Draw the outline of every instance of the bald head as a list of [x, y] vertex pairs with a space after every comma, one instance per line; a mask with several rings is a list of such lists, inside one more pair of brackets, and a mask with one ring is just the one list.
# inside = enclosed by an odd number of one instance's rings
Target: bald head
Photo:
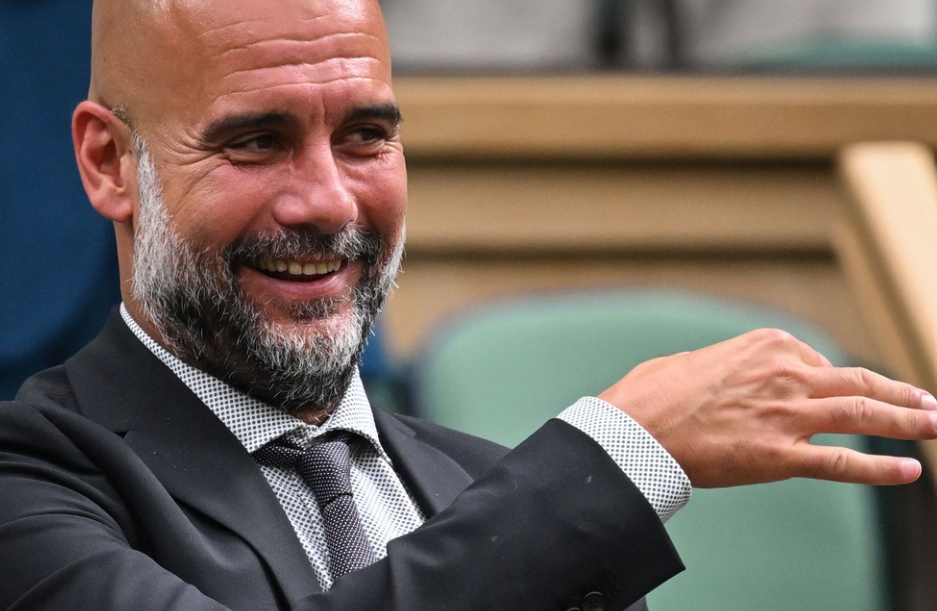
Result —
[[388, 81], [390, 67], [386, 33], [376, 0], [273, 0], [262, 2], [254, 0], [95, 0], [92, 27], [92, 61], [89, 99], [111, 108], [119, 108], [136, 124], [145, 122], [155, 115], [166, 117], [167, 103], [179, 109], [199, 95], [223, 95], [225, 91], [205, 91], [206, 78], [245, 68], [224, 61], [253, 45], [269, 45], [269, 56], [246, 69], [262, 68], [265, 61], [272, 65], [282, 61], [284, 52], [300, 58], [302, 45], [343, 46], [337, 34], [351, 35], [345, 42], [357, 45], [350, 54], [336, 47], [335, 56], [361, 54], [361, 39], [368, 39], [370, 48], [365, 54], [386, 61]]

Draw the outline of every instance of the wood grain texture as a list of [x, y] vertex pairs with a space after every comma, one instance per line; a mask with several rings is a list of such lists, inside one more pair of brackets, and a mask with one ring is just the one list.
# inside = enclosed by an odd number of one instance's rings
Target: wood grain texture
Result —
[[408, 154], [414, 158], [444, 155], [543, 158], [652, 158], [723, 157], [732, 158], [833, 157], [841, 147], [858, 141], [907, 139], [937, 146], [937, 78], [652, 77], [591, 75], [575, 77], [397, 78], [394, 85], [405, 117], [403, 132]]

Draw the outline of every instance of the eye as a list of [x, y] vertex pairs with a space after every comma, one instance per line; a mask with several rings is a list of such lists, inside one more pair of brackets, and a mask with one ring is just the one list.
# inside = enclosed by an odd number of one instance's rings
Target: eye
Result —
[[346, 154], [364, 157], [378, 155], [383, 149], [385, 144], [396, 136], [396, 131], [379, 124], [369, 123], [351, 126], [343, 132], [335, 139], [334, 146]]
[[383, 128], [378, 126], [361, 126], [349, 131], [348, 140], [353, 143], [364, 144], [386, 140], [389, 136]]
[[249, 138], [235, 142], [229, 145], [229, 148], [241, 151], [265, 151], [274, 148], [276, 144], [276, 139], [274, 135], [270, 134], [260, 134], [262, 135], [253, 136]]
[[252, 136], [239, 138], [232, 141], [224, 146], [224, 154], [232, 164], [263, 164], [275, 162], [285, 149], [282, 139], [276, 133], [261, 133]]

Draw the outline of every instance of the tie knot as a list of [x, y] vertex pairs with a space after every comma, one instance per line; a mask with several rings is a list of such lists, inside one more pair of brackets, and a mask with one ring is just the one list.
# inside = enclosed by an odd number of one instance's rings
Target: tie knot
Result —
[[349, 443], [355, 442], [355, 434], [342, 432], [304, 449], [282, 439], [276, 440], [258, 449], [254, 454], [259, 463], [274, 467], [296, 470], [311, 489], [319, 506], [323, 508], [339, 496], [351, 494], [350, 474], [351, 460]]

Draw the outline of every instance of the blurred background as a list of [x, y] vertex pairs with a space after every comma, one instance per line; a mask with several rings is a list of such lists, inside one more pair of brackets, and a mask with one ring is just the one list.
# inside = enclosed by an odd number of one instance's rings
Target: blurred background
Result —
[[859, 71], [930, 70], [934, 64], [936, 16], [932, 0], [531, 0], [459, 2], [455, 0], [382, 0], [397, 67], [405, 72], [532, 71], [580, 71], [596, 69], [643, 71], [738, 72], [772, 70], [811, 72], [819, 69]]
[[[937, 144], [937, 0], [381, 0], [391, 39], [410, 180], [407, 257], [399, 283], [366, 354], [362, 374], [376, 403], [512, 443], [574, 399], [625, 372], [607, 364], [636, 362], [759, 325], [790, 327], [844, 364], [862, 364], [937, 391], [937, 188], [931, 151]], [[69, 131], [71, 110], [87, 94], [90, 0], [0, 0], [0, 287], [0, 399], [10, 398], [27, 374], [59, 363], [95, 335], [119, 298], [112, 230], [87, 204], [74, 164]], [[856, 487], [775, 485], [700, 496], [669, 525], [691, 569], [653, 599], [654, 610], [808, 608], [897, 611], [937, 608], [932, 445], [870, 448], [857, 438], [858, 448], [921, 454], [929, 466], [919, 485], [884, 491]], [[522, 374], [532, 359], [546, 378]], [[465, 418], [476, 410], [493, 409], [488, 418]], [[504, 372], [521, 369], [505, 386]]]

